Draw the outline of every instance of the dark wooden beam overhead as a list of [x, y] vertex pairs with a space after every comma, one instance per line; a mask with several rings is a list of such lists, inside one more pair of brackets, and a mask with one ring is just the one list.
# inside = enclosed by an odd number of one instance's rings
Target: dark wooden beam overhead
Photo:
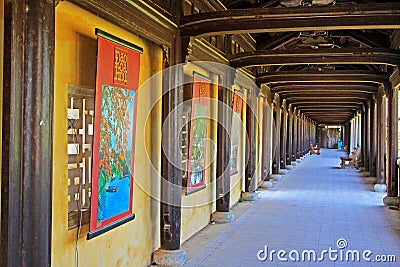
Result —
[[268, 8], [255, 8], [208, 12], [185, 16], [181, 20], [180, 28], [182, 36], [198, 36], [228, 34], [234, 34], [254, 32], [278, 32], [318, 30], [359, 29], [389, 29], [400, 28], [400, 3], [369, 3], [367, 4], [362, 4], [327, 6], [297, 7], [289, 8], [280, 7]]
[[384, 83], [389, 81], [387, 74], [383, 72], [361, 71], [339, 70], [333, 71], [290, 71], [268, 72], [260, 75], [255, 81], [260, 84], [267, 83], [297, 82], [305, 82], [316, 81], [331, 82], [335, 83], [338, 82], [344, 82], [348, 83], [355, 82], [361, 82]]
[[302, 83], [298, 84], [290, 83], [290, 85], [284, 84], [277, 84], [277, 86], [271, 87], [271, 92], [283, 93], [288, 92], [316, 92], [333, 91], [338, 93], [345, 92], [362, 92], [373, 93], [377, 92], [378, 86], [371, 85], [359, 83], [352, 83], [348, 84], [344, 83], [336, 84], [338, 83], [330, 83], [328, 84], [324, 83], [320, 83], [316, 84], [306, 82], [308, 83]]
[[344, 99], [342, 98], [356, 98], [369, 99], [371, 98], [371, 94], [359, 92], [347, 92], [335, 93], [331, 91], [327, 92], [295, 92], [281, 93], [279, 94], [281, 98], [288, 99], [295, 99], [293, 98], [301, 99], [305, 99], [316, 98], [316, 97], [320, 98], [331, 97]]
[[367, 46], [372, 47], [385, 47], [389, 48], [390, 46], [390, 40], [387, 36], [376, 31], [372, 32], [367, 32], [359, 30], [349, 30], [343, 33], [346, 34], [350, 37]]
[[230, 65], [235, 68], [239, 68], [264, 65], [297, 65], [320, 64], [386, 64], [395, 66], [400, 64], [400, 53], [398, 50], [377, 48], [341, 48], [337, 49], [302, 49], [280, 50], [261, 50], [248, 52], [238, 53], [234, 55], [230, 58]]

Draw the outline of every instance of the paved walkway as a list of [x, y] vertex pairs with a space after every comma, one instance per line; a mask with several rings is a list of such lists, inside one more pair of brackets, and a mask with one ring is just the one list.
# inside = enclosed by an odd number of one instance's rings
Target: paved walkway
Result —
[[[239, 205], [249, 205], [247, 209], [229, 225], [210, 225], [182, 246], [188, 253], [186, 266], [230, 266], [374, 266], [400, 266], [400, 245], [398, 224], [393, 220], [393, 216], [400, 220], [399, 211], [390, 211], [382, 205], [383, 194], [372, 192], [370, 187], [364, 184], [357, 170], [349, 168], [339, 169], [341, 151], [323, 149], [320, 156], [314, 155], [307, 158], [280, 181], [274, 184], [274, 189], [260, 192], [260, 199], [252, 204], [239, 203]], [[277, 252], [263, 262], [256, 257], [260, 250], [265, 250], [266, 245], [269, 252], [283, 250], [288, 253], [282, 256], [287, 262], [278, 260]], [[397, 263], [379, 263], [373, 261], [377, 255], [395, 255]], [[364, 255], [372, 262], [363, 261], [363, 253], [367, 249], [373, 253]], [[361, 261], [352, 261], [352, 254], [352, 249], [356, 258], [358, 250]], [[317, 261], [307, 261], [309, 255], [313, 260], [313, 250], [316, 254]], [[262, 259], [266, 255], [260, 252], [259, 255]], [[300, 261], [295, 261], [298, 252]], [[350, 260], [346, 262], [346, 253]], [[306, 261], [301, 261], [303, 254]], [[331, 247], [331, 255], [328, 254]], [[323, 257], [323, 261], [317, 260]]]

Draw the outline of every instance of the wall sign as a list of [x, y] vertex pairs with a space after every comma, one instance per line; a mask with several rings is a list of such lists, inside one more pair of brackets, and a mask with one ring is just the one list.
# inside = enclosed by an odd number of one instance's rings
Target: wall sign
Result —
[[231, 146], [230, 175], [234, 174], [238, 172], [237, 165], [238, 167], [238, 160], [239, 138], [239, 133], [241, 129], [241, 116], [243, 101], [241, 95], [239, 94], [235, 91], [233, 95], [233, 110], [232, 115], [231, 136]]
[[132, 212], [135, 138], [135, 126], [137, 103], [137, 93], [139, 74], [141, 48], [100, 30], [96, 29], [98, 40], [96, 85], [93, 156], [93, 171], [91, 208], [90, 231], [88, 235], [88, 239], [95, 237], [135, 218]]

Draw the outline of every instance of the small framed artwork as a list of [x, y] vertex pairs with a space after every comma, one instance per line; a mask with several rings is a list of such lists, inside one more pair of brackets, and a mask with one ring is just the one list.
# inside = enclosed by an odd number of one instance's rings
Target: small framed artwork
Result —
[[188, 194], [193, 193], [205, 188], [206, 152], [207, 154], [206, 139], [208, 135], [208, 116], [210, 101], [210, 80], [202, 75], [195, 72], [194, 74], [192, 99], [191, 108], [191, 113], [189, 137], [189, 147], [187, 177], [186, 193]]

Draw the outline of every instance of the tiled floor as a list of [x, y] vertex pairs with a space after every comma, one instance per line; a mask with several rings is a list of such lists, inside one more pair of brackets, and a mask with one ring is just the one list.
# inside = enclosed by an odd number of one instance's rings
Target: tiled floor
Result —
[[[280, 181], [275, 184], [272, 190], [260, 192], [260, 199], [252, 204], [231, 224], [223, 226], [211, 225], [183, 245], [183, 249], [189, 251], [186, 266], [297, 266], [400, 266], [400, 246], [398, 225], [396, 219], [400, 220], [398, 211], [390, 211], [382, 205], [383, 194], [372, 192], [370, 187], [365, 185], [357, 170], [349, 168], [343, 169], [339, 168], [341, 152], [334, 150], [322, 150], [320, 155], [313, 155], [308, 157]], [[377, 255], [395, 255], [397, 263], [388, 263], [368, 262], [363, 259], [363, 253], [367, 249], [373, 253], [367, 256], [372, 259]], [[283, 250], [288, 253], [281, 257], [289, 260], [285, 262], [278, 259], [277, 253], [263, 261], [258, 259], [257, 253], [265, 248], [266, 245], [269, 252]], [[360, 254], [360, 261], [354, 260], [346, 261], [346, 254], [351, 255], [352, 252]], [[312, 259], [315, 250], [317, 261], [307, 261], [309, 253]], [[323, 254], [323, 250], [333, 250], [330, 257], [329, 252]], [[300, 261], [294, 260], [298, 252]], [[347, 246], [341, 249], [337, 246], [340, 239], [340, 246]], [[303, 253], [306, 260], [301, 262]], [[392, 221], [388, 220], [388, 212], [391, 217]], [[265, 253], [260, 253], [260, 257], [264, 257]], [[342, 253], [344, 260], [339, 260]], [[319, 257], [324, 260], [318, 261]]]

